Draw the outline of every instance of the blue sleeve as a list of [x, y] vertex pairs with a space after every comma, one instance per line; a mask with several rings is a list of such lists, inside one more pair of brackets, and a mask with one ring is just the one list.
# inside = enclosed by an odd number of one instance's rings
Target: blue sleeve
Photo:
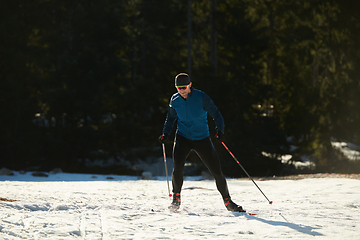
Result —
[[169, 104], [167, 116], [164, 124], [163, 133], [170, 134], [173, 128], [173, 126], [178, 117], [176, 112], [172, 107], [172, 103], [170, 100], [170, 104]]
[[204, 110], [208, 112], [208, 113], [213, 119], [215, 123], [216, 127], [215, 126], [216, 131], [222, 131], [220, 132], [224, 133], [224, 120], [219, 110], [212, 100], [208, 95], [204, 93], [203, 98], [203, 106]]

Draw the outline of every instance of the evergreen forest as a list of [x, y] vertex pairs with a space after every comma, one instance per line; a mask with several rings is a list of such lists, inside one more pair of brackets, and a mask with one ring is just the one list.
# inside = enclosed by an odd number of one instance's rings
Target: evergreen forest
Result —
[[[81, 0], [2, 0], [0, 17], [0, 166], [18, 170], [36, 168], [45, 171], [58, 167], [68, 172], [86, 172], [86, 162], [98, 159], [110, 159], [132, 161], [163, 157], [158, 138], [162, 131], [170, 98], [175, 93], [174, 78], [180, 71], [190, 74], [194, 88], [207, 92], [224, 116], [226, 143], [250, 174], [260, 176], [285, 174], [284, 165], [278, 158], [291, 153], [295, 162], [302, 155], [309, 156], [317, 166], [312, 171], [323, 172], [360, 173], [360, 160], [350, 161], [330, 144], [335, 140], [360, 144], [360, 1], [341, 0], [116, 0], [87, 1]], [[229, 176], [240, 176], [244, 175], [223, 147], [214, 140], [214, 144], [222, 161], [224, 173]], [[129, 168], [118, 166], [107, 171], [120, 174], [138, 174]], [[214, 122], [209, 118], [210, 134], [215, 135]], [[172, 143], [166, 145], [167, 156], [171, 157]], [[198, 162], [196, 155], [191, 155], [189, 161]]]

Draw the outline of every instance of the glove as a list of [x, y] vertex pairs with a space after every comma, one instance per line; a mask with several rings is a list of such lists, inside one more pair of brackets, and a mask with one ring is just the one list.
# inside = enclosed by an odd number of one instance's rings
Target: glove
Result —
[[215, 139], [219, 142], [224, 142], [225, 140], [224, 134], [220, 131], [218, 131], [215, 135]]
[[168, 140], [168, 134], [166, 133], [162, 133], [164, 134], [160, 135], [158, 139], [161, 144], [164, 143], [166, 143]]

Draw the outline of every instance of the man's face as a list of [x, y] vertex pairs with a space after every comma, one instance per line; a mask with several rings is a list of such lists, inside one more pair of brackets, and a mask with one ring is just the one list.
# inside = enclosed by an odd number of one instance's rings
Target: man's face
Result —
[[189, 85], [180, 86], [176, 86], [176, 88], [178, 92], [182, 97], [186, 99], [188, 95], [191, 91], [191, 88], [192, 82], [190, 82]]

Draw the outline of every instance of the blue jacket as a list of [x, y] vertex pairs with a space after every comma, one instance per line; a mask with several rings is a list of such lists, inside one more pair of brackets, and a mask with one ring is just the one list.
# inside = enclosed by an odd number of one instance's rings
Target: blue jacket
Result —
[[210, 136], [207, 118], [208, 112], [215, 122], [216, 127], [216, 131], [222, 131], [224, 134], [224, 120], [220, 112], [209, 96], [205, 93], [197, 89], [191, 88], [191, 91], [188, 96], [186, 100], [181, 97], [179, 93], [175, 93], [171, 98], [169, 105], [168, 113], [166, 119], [164, 126], [163, 133], [170, 134], [173, 128], [175, 121], [178, 120], [176, 133], [190, 140], [200, 140]]

